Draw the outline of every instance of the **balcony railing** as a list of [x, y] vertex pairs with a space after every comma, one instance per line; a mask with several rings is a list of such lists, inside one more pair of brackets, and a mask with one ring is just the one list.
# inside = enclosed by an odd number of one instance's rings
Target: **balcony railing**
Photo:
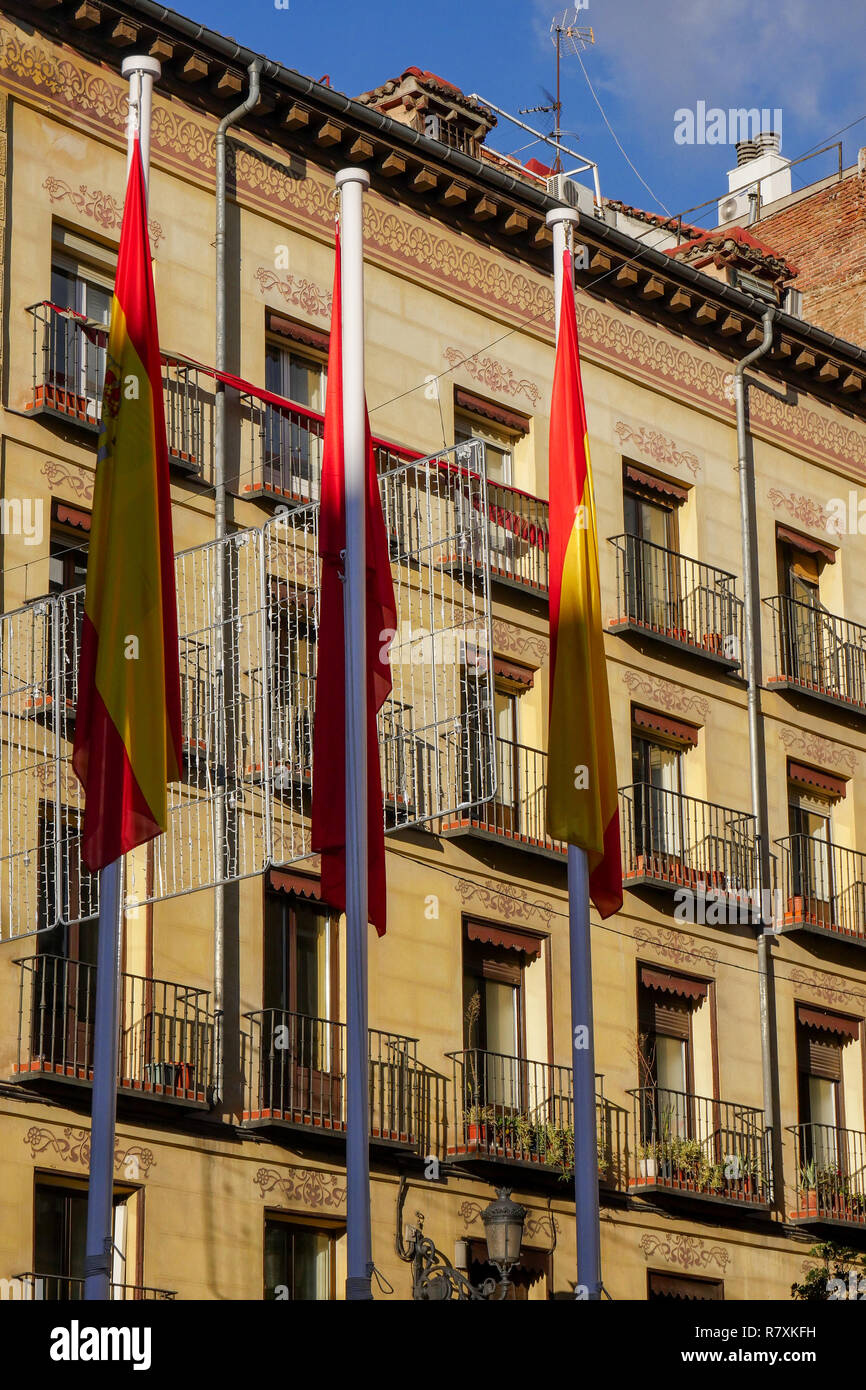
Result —
[[[556, 857], [566, 855], [566, 845], [548, 835], [546, 825], [547, 773], [547, 752], [497, 737], [493, 741], [491, 753], [496, 765], [496, 792], [491, 800], [476, 804], [448, 819], [441, 827], [442, 835], [477, 834], [508, 842], [516, 846]], [[473, 801], [473, 773], [470, 768], [464, 775], [464, 801]]]
[[778, 841], [781, 857], [783, 896], [782, 908], [784, 925], [826, 933], [866, 943], [866, 855], [815, 837], [799, 834]]
[[[100, 428], [108, 333], [106, 326], [44, 300], [27, 308], [33, 320], [32, 355], [32, 393], [27, 408], [31, 413], [49, 413], [95, 430]], [[178, 467], [209, 478], [213, 436], [213, 390], [205, 372], [193, 362], [163, 352], [161, 359], [167, 442], [170, 460]]]
[[707, 894], [742, 895], [758, 894], [761, 885], [754, 817], [738, 811], [646, 783], [638, 783], [620, 790], [620, 816], [623, 856], [623, 879], [626, 884], [685, 889]]
[[[82, 1301], [84, 1297], [84, 1279], [67, 1276], [43, 1274], [29, 1272], [13, 1276], [8, 1297], [13, 1300], [26, 1301]], [[118, 1283], [111, 1283], [109, 1296], [112, 1301], [169, 1301], [177, 1299], [176, 1292], [152, 1287]]]
[[[481, 1049], [469, 1049], [446, 1054], [453, 1065], [452, 1117], [448, 1138], [448, 1157], [455, 1162], [480, 1159], [534, 1166], [541, 1169], [556, 1170], [563, 1179], [572, 1175], [574, 1166], [573, 1086], [572, 1069]], [[614, 1152], [616, 1129], [605, 1118], [603, 1097], [599, 1095], [596, 1103], [599, 1176], [606, 1179], [615, 1169]]]
[[740, 665], [743, 633], [743, 601], [736, 595], [736, 576], [630, 534], [623, 534], [610, 539], [617, 553], [617, 590], [616, 615], [609, 623], [610, 629], [636, 631], [710, 658], [734, 670]]
[[[284, 1010], [267, 1009], [247, 1014], [248, 1029], [244, 1042], [245, 1099], [243, 1122], [254, 1127], [277, 1124], [337, 1133], [346, 1131], [345, 1024]], [[424, 1143], [442, 1143], [445, 1109], [443, 1079], [417, 1061], [417, 1040], [371, 1028], [369, 1054], [370, 1135], [373, 1142], [399, 1145], [427, 1153], [438, 1150], [422, 1148]]]
[[780, 595], [764, 600], [773, 613], [775, 670], [768, 683], [804, 693], [866, 713], [866, 627], [830, 613], [823, 608]]
[[547, 501], [498, 482], [488, 480], [487, 491], [489, 563], [492, 579], [539, 593], [547, 593], [549, 585], [549, 509]]
[[[213, 1080], [214, 1022], [207, 990], [124, 972], [121, 977], [118, 1083], [119, 1091], [182, 1102], [188, 1106], [207, 1106]], [[16, 1081], [31, 1082], [39, 1077], [85, 1083], [92, 1082], [95, 1024], [96, 966], [59, 956], [41, 954], [14, 962], [20, 967], [18, 1048], [14, 1071]]]
[[866, 1226], [866, 1133], [824, 1124], [805, 1123], [790, 1128], [794, 1141], [797, 1176], [794, 1205], [789, 1214], [792, 1219], [805, 1223], [828, 1222], [860, 1227]]
[[634, 1099], [634, 1130], [637, 1146], [629, 1177], [631, 1190], [647, 1194], [663, 1190], [753, 1205], [767, 1205], [771, 1200], [768, 1134], [761, 1109], [653, 1086], [639, 1088], [629, 1093]]

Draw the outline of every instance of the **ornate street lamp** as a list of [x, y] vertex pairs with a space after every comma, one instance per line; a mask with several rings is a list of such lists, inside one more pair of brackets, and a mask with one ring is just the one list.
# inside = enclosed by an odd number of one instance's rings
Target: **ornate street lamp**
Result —
[[511, 1200], [511, 1188], [498, 1188], [496, 1197], [481, 1213], [485, 1231], [489, 1263], [493, 1264], [500, 1276], [499, 1283], [491, 1278], [476, 1286], [439, 1251], [430, 1237], [423, 1233], [424, 1215], [416, 1212], [417, 1226], [407, 1228], [405, 1238], [399, 1230], [405, 1189], [404, 1179], [398, 1200], [396, 1250], [401, 1259], [412, 1264], [413, 1301], [437, 1301], [450, 1300], [467, 1301], [484, 1300], [499, 1301], [506, 1298], [510, 1284], [510, 1272], [519, 1259], [527, 1208]]

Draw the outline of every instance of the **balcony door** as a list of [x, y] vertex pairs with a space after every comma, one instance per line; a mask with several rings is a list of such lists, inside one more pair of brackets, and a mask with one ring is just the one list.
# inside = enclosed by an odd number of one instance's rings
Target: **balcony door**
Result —
[[[38, 1300], [53, 1301], [82, 1300], [85, 1269], [87, 1202], [87, 1186], [66, 1187], [46, 1180], [36, 1182], [34, 1200], [34, 1273], [37, 1277], [33, 1295]], [[114, 1194], [114, 1241], [115, 1251], [112, 1281], [117, 1284], [125, 1283], [125, 1247], [127, 1224], [127, 1195]]]
[[[54, 802], [43, 802], [39, 817], [39, 920], [43, 927], [37, 934], [31, 1015], [31, 1044], [33, 1057], [86, 1076], [92, 1066], [96, 991], [97, 927], [97, 879], [79, 863], [79, 816], [69, 808], [63, 810], [58, 824]], [[59, 899], [60, 914], [70, 920], [57, 923], [54, 910]], [[84, 914], [89, 920], [76, 920]]]
[[523, 956], [517, 952], [466, 940], [464, 946], [463, 1006], [465, 1066], [464, 1084], [466, 1105], [498, 1113], [519, 1111], [523, 1108], [525, 1087], [523, 1058], [524, 1046]]
[[[87, 418], [96, 422], [100, 419], [106, 356], [106, 343], [104, 335], [87, 334], [74, 320], [54, 316], [51, 320], [52, 328], [49, 345], [50, 386], [84, 401]], [[51, 301], [56, 308], [70, 310], [93, 323], [108, 325], [113, 288], [109, 281], [96, 273], [77, 266], [73, 261], [58, 256], [52, 265], [51, 278]]]
[[678, 537], [677, 514], [675, 508], [649, 493], [626, 484], [623, 497], [626, 552], [625, 594], [629, 619], [668, 636], [680, 637], [682, 625], [680, 619], [681, 598], [678, 567], [675, 555]]
[[265, 1221], [265, 1299], [279, 1301], [328, 1301], [335, 1299], [335, 1250], [337, 1233], [334, 1229], [276, 1218]]
[[793, 680], [816, 689], [834, 691], [838, 683], [836, 672], [836, 641], [832, 625], [820, 600], [820, 570], [819, 557], [784, 542], [780, 548], [784, 592], [788, 600], [786, 630], [783, 634], [783, 657], [787, 655], [788, 673]]
[[336, 1011], [336, 927], [329, 909], [317, 901], [310, 901], [292, 893], [268, 892], [266, 898], [264, 981], [264, 1013], [262, 1033], [262, 1091], [271, 1109], [301, 1112], [306, 1119], [332, 1121], [340, 1118], [342, 1060], [339, 1028], [334, 1019]]
[[665, 863], [682, 860], [684, 845], [682, 801], [682, 748], [654, 740], [635, 733], [632, 739], [632, 772], [634, 785], [635, 845], [637, 854], [661, 859]]
[[315, 699], [316, 641], [317, 632], [314, 623], [315, 595], [313, 591], [291, 586], [278, 576], [271, 574], [268, 578], [268, 622], [269, 658], [272, 688], [271, 707], [279, 764], [274, 770], [276, 790], [285, 791], [293, 783], [310, 784], [312, 771], [313, 719]]
[[828, 1031], [807, 1026], [798, 1022], [798, 1039], [799, 1118], [802, 1129], [800, 1184], [808, 1190], [820, 1182], [833, 1191], [837, 1185], [835, 1176], [839, 1171], [842, 1159], [839, 1131], [843, 1123], [842, 1068], [842, 1043], [839, 1037]]
[[497, 753], [497, 784], [496, 809], [499, 822], [498, 829], [505, 833], [518, 833], [522, 830], [521, 821], [521, 797], [519, 755], [519, 727], [520, 719], [519, 694], [500, 682], [496, 682], [494, 690], [494, 723]]
[[[311, 500], [318, 500], [321, 472], [322, 437], [320, 430], [311, 428], [303, 412], [294, 413], [278, 407], [266, 406], [264, 420], [264, 485]], [[268, 343], [266, 347], [265, 384], [267, 390], [319, 415], [324, 414], [327, 370], [324, 361], [280, 344]]]
[[791, 892], [798, 905], [791, 905], [791, 910], [820, 925], [830, 925], [833, 920], [833, 902], [834, 892], [830, 805], [806, 796], [796, 796], [792, 789], [792, 800], [789, 804], [789, 832], [791, 836]]
[[639, 1044], [641, 1079], [643, 1091], [642, 1121], [643, 1141], [668, 1145], [672, 1140], [688, 1138], [692, 1134], [691, 1089], [691, 1008], [688, 999], [666, 991], [641, 985], [639, 1003]]

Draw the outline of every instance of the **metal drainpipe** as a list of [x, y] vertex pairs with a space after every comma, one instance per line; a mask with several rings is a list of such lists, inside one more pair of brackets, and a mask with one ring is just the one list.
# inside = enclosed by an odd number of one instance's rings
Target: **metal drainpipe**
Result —
[[748, 456], [745, 369], [769, 352], [772, 345], [775, 311], [769, 307], [763, 315], [763, 338], [761, 344], [736, 364], [734, 375], [744, 595], [744, 628], [747, 670], [751, 795], [758, 836], [761, 888], [761, 911], [757, 948], [758, 956], [763, 1088], [765, 1120], [771, 1132], [771, 1170], [774, 1198], [778, 1199], [779, 1191], [776, 1176], [781, 1174], [780, 1157], [781, 1139], [776, 1101], [776, 1033], [771, 984], [772, 958], [770, 950], [772, 915], [766, 920], [764, 890], [769, 889], [772, 897], [765, 747], [761, 722], [760, 694], [761, 678], [761, 620], [756, 538], [755, 497]]
[[[256, 58], [248, 65], [249, 89], [246, 100], [224, 116], [217, 127], [215, 156], [216, 172], [216, 331], [215, 364], [218, 371], [226, 370], [226, 131], [259, 103], [262, 59]], [[214, 889], [214, 1009], [216, 1043], [214, 1104], [224, 1095], [224, 1051], [222, 1038], [224, 953], [224, 921], [225, 895], [222, 883]], [[223, 384], [217, 380], [215, 392], [214, 433], [214, 515], [215, 539], [220, 540], [225, 536], [226, 520], [225, 448], [225, 392]], [[218, 703], [225, 699], [224, 640], [224, 598], [223, 565], [218, 555], [215, 571], [215, 606], [216, 628], [215, 658]], [[224, 853], [225, 827], [225, 805], [218, 795], [215, 804], [215, 838], [218, 867]]]

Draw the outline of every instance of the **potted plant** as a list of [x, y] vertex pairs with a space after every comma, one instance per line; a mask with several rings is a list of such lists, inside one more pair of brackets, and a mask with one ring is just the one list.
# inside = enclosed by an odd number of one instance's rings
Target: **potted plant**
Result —
[[797, 1210], [790, 1213], [793, 1218], [817, 1214], [817, 1167], [814, 1160], [810, 1160], [808, 1163], [800, 1165], [798, 1180]]

